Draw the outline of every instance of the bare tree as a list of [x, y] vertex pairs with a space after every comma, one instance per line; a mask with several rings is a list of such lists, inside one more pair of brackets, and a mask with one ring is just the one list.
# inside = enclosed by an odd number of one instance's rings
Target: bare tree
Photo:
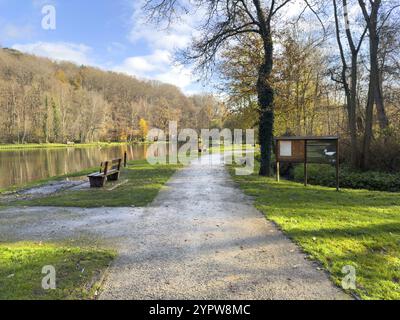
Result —
[[379, 25], [379, 20], [380, 14], [383, 8], [383, 4], [382, 0], [369, 0], [367, 5], [364, 0], [357, 0], [361, 9], [368, 28], [369, 38], [370, 77], [368, 99], [366, 111], [366, 129], [363, 148], [362, 168], [368, 169], [370, 160], [369, 157], [371, 144], [373, 133], [373, 106], [376, 105], [379, 125], [381, 129], [386, 129], [389, 125], [389, 121], [386, 113], [383, 94], [382, 81], [379, 59], [380, 37], [383, 26], [395, 9], [400, 7], [400, 4], [394, 4], [383, 13], [382, 25]]
[[144, 7], [150, 12], [150, 16], [159, 22], [165, 19], [170, 22], [185, 13], [197, 10], [204, 10], [206, 14], [201, 30], [201, 35], [193, 41], [191, 48], [183, 54], [184, 60], [188, 62], [196, 62], [199, 70], [208, 71], [213, 68], [217, 54], [223, 47], [238, 36], [244, 34], [255, 34], [262, 40], [262, 61], [258, 71], [257, 90], [259, 110], [259, 137], [261, 148], [261, 160], [260, 175], [267, 176], [271, 174], [271, 160], [273, 140], [274, 116], [274, 91], [271, 77], [273, 66], [273, 32], [272, 19], [292, 0], [271, 0], [267, 1], [253, 0], [193, 0], [189, 4], [185, 1], [173, 0], [149, 0]]
[[379, 123], [382, 130], [388, 127], [389, 123], [385, 110], [383, 94], [379, 76], [379, 68], [378, 53], [380, 41], [379, 36], [379, 30], [378, 22], [379, 12], [382, 7], [382, 0], [369, 0], [370, 12], [368, 10], [366, 3], [362, 0], [358, 0], [360, 6], [367, 25], [369, 35], [370, 65], [370, 88], [369, 88], [371, 97], [369, 99], [371, 103], [375, 102], [377, 110]]
[[[351, 55], [351, 62], [347, 62], [346, 53], [342, 41], [337, 1], [333, 0], [334, 13], [336, 30], [336, 39], [338, 44], [342, 66], [342, 68], [339, 79], [336, 79], [332, 73], [332, 79], [338, 82], [343, 86], [345, 93], [347, 102], [348, 124], [350, 134], [351, 146], [351, 162], [354, 167], [359, 167], [359, 153], [357, 127], [357, 95], [358, 73], [358, 62], [360, 50], [368, 28], [365, 28], [357, 43], [355, 41], [351, 29], [348, 13], [348, 5], [347, 0], [342, 0], [343, 8], [343, 14], [345, 23], [345, 32]], [[348, 72], [350, 69], [350, 76]]]

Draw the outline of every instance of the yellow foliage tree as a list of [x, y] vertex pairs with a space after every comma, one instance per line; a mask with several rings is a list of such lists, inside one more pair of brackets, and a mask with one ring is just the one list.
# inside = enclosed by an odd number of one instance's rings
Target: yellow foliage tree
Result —
[[147, 135], [149, 131], [149, 129], [147, 121], [145, 119], [141, 118], [139, 124], [140, 131], [140, 135], [143, 140], [146, 140]]

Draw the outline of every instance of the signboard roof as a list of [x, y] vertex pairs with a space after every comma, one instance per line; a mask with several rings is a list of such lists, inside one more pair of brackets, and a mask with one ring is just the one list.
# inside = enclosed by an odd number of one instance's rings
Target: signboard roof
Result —
[[337, 136], [302, 136], [304, 137], [299, 136], [296, 136], [292, 137], [278, 137], [274, 139], [277, 140], [292, 141], [301, 140], [337, 140], [340, 138]]

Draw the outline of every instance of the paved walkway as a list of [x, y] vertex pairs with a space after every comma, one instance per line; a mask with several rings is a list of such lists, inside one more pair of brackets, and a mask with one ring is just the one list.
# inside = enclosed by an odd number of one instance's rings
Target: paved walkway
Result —
[[[252, 205], [251, 201], [234, 184], [217, 155], [196, 162], [176, 174], [155, 200], [151, 207], [127, 220], [121, 227], [125, 229], [125, 236], [119, 239], [120, 257], [116, 260], [107, 277], [101, 299], [347, 299], [346, 295], [332, 284], [324, 272], [317, 270], [318, 266], [305, 259], [305, 255], [272, 224], [265, 219]], [[215, 164], [210, 165], [211, 159]]]

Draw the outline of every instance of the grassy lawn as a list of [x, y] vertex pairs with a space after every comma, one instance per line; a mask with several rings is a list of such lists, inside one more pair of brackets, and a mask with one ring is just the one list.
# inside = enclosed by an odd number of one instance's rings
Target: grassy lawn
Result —
[[127, 168], [123, 169], [119, 182], [116, 184], [122, 184], [114, 189], [109, 187], [113, 185], [106, 182], [106, 187], [101, 189], [91, 189], [76, 191], [68, 191], [51, 196], [27, 201], [19, 201], [12, 203], [12, 205], [33, 206], [50, 206], [91, 208], [96, 207], [105, 207], [144, 206], [150, 203], [156, 196], [162, 187], [181, 165], [151, 165], [144, 161], [134, 161], [130, 162]]
[[[89, 248], [83, 248], [48, 244], [28, 243], [19, 243], [15, 244], [0, 244], [0, 300], [42, 300], [93, 299], [96, 292], [99, 288], [101, 277], [104, 271], [109, 265], [115, 255], [112, 251]], [[42, 279], [47, 275], [42, 273], [42, 268], [49, 265], [54, 266], [56, 271], [56, 290], [44, 290], [42, 287]]]
[[357, 274], [357, 288], [353, 293], [363, 299], [400, 299], [400, 193], [375, 192], [362, 190], [343, 190], [339, 193], [331, 188], [313, 186], [306, 188], [301, 184], [292, 182], [284, 181], [277, 183], [274, 179], [261, 177], [255, 174], [251, 176], [235, 176], [232, 166], [230, 170], [234, 179], [247, 194], [254, 197], [256, 207], [265, 214], [267, 218], [278, 224], [286, 234], [302, 247], [311, 259], [319, 260], [330, 273], [334, 282], [340, 286], [344, 276], [341, 271], [344, 266], [349, 265], [355, 267]]

